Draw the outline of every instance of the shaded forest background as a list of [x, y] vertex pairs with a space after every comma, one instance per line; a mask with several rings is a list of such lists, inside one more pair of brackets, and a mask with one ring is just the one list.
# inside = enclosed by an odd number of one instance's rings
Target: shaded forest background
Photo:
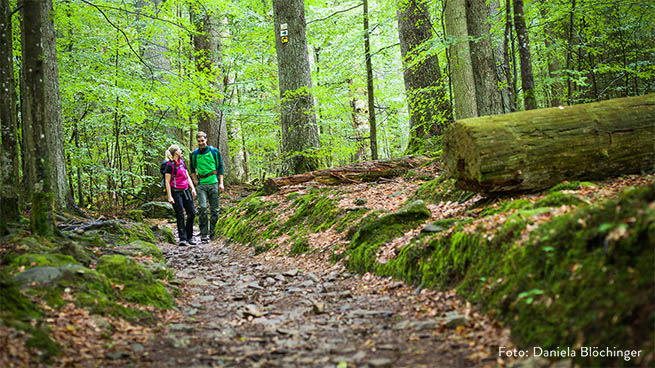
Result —
[[[561, 0], [467, 1], [401, 1], [251, 0], [100, 0], [40, 1], [44, 25], [43, 35], [48, 142], [32, 148], [25, 111], [29, 95], [26, 91], [25, 31], [34, 25], [25, 19], [23, 2], [2, 0], [4, 29], [10, 47], [9, 64], [14, 85], [3, 80], [3, 106], [14, 106], [21, 183], [15, 188], [33, 188], [29, 181], [29, 157], [42, 150], [49, 150], [56, 207], [68, 207], [67, 197], [81, 207], [98, 210], [125, 206], [151, 198], [163, 152], [172, 142], [193, 149], [197, 130], [207, 130], [211, 144], [222, 149], [229, 183], [261, 181], [265, 177], [299, 172], [287, 162], [295, 149], [313, 160], [305, 169], [327, 168], [369, 159], [395, 157], [410, 153], [439, 150], [443, 128], [454, 119], [641, 95], [655, 90], [655, 4], [649, 1]], [[304, 9], [307, 54], [311, 81], [290, 92], [279, 78], [297, 63], [281, 63], [280, 19], [276, 19], [274, 7], [295, 6]], [[284, 121], [285, 101], [294, 100], [294, 93], [308, 101], [316, 136], [310, 147], [295, 147]], [[10, 131], [3, 114], [3, 145]], [[290, 47], [296, 34], [290, 22]], [[26, 193], [19, 193], [20, 201], [30, 201]]]

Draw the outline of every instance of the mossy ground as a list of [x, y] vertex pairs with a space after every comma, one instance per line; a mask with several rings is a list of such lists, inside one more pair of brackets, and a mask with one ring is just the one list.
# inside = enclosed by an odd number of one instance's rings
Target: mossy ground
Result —
[[[45, 361], [58, 352], [60, 347], [48, 337], [49, 329], [43, 319], [46, 315], [34, 301], [43, 301], [51, 307], [57, 309], [70, 301], [95, 313], [120, 317], [132, 322], [149, 324], [155, 322], [155, 316], [147, 309], [138, 306], [155, 306], [159, 308], [170, 308], [174, 306], [174, 300], [169, 291], [158, 279], [170, 278], [170, 271], [162, 264], [163, 258], [161, 251], [153, 244], [154, 238], [152, 230], [145, 224], [111, 220], [82, 234], [64, 231], [62, 236], [41, 237], [32, 235], [27, 224], [17, 225], [11, 229], [10, 234], [0, 239], [0, 323], [25, 331], [32, 336], [27, 341], [29, 346], [37, 348]], [[147, 256], [157, 263], [140, 265], [133, 258], [122, 256], [98, 256], [98, 249], [120, 247], [122, 251], [136, 257]], [[156, 278], [151, 271], [156, 272]]]
[[[655, 326], [655, 309], [652, 303], [655, 292], [655, 276], [651, 268], [655, 261], [655, 184], [626, 192], [617, 199], [590, 204], [588, 200], [571, 191], [593, 184], [589, 183], [563, 183], [537, 199], [524, 199], [494, 202], [476, 213], [468, 212], [464, 218], [439, 220], [432, 225], [431, 232], [422, 233], [396, 252], [397, 256], [385, 264], [377, 264], [376, 257], [379, 246], [426, 221], [426, 215], [391, 221], [396, 215], [381, 211], [372, 212], [364, 208], [344, 209], [336, 207], [334, 199], [339, 194], [318, 189], [290, 196], [296, 212], [286, 221], [280, 220], [277, 204], [256, 197], [248, 198], [222, 218], [228, 225], [224, 234], [234, 241], [250, 243], [256, 247], [264, 241], [285, 234], [291, 236], [292, 253], [303, 253], [312, 247], [306, 243], [306, 234], [330, 228], [342, 234], [349, 244], [333, 250], [333, 261], [345, 261], [351, 270], [392, 276], [424, 287], [457, 288], [459, 294], [476, 303], [511, 327], [514, 340], [521, 347], [539, 346], [545, 349], [555, 349], [559, 346], [606, 346], [642, 350], [642, 356], [653, 353], [654, 332], [642, 326]], [[436, 179], [420, 186], [412, 200], [423, 199], [429, 203], [464, 201], [473, 194], [457, 190], [449, 180]], [[491, 218], [498, 215], [506, 220], [492, 229], [471, 226], [472, 216]], [[591, 360], [578, 357], [575, 362], [584, 365], [608, 364], [607, 360]], [[563, 206], [570, 213], [553, 217], [551, 212]], [[545, 221], [535, 219], [551, 216]]]

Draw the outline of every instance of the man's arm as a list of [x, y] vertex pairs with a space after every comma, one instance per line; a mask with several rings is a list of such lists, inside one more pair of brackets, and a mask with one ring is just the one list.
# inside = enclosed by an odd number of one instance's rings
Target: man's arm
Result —
[[218, 175], [219, 181], [219, 189], [222, 193], [223, 192], [225, 191], [224, 186], [223, 179], [223, 175]]

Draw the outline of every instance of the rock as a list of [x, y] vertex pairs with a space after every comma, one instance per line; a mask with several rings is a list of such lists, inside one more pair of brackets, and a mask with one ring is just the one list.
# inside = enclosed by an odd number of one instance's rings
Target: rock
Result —
[[194, 308], [189, 308], [191, 309], [187, 309], [183, 312], [185, 315], [192, 316], [197, 314], [198, 310]]
[[244, 315], [249, 315], [255, 317], [261, 317], [263, 314], [259, 308], [256, 305], [252, 304], [248, 304], [243, 307], [243, 311]]
[[145, 265], [145, 268], [149, 271], [158, 279], [169, 280], [173, 278], [173, 271], [164, 264], [159, 262], [158, 263], [148, 264]]
[[211, 295], [207, 295], [203, 296], [200, 296], [198, 299], [203, 302], [211, 302], [215, 300], [215, 296]]
[[457, 314], [459, 313], [452, 311], [454, 312], [449, 312], [444, 319], [447, 328], [453, 329], [459, 326], [461, 326], [465, 325], [469, 323], [469, 318], [463, 315]]
[[408, 328], [410, 324], [410, 322], [406, 320], [397, 323], [392, 326], [392, 329], [395, 330], [403, 330]]
[[318, 283], [320, 280], [320, 278], [316, 275], [312, 273], [307, 273], [307, 278], [308, 278], [315, 283]]
[[368, 361], [368, 365], [371, 367], [376, 368], [385, 368], [392, 367], [392, 363], [393, 363], [390, 359], [386, 358], [377, 358]]
[[420, 230], [423, 233], [438, 233], [442, 231], [446, 230], [446, 229], [437, 225], [433, 224], [429, 224]]
[[314, 282], [311, 280], [305, 280], [307, 281], [303, 281], [299, 286], [305, 288], [312, 288], [310, 287], [314, 286]]
[[50, 283], [57, 280], [61, 278], [64, 272], [62, 267], [42, 266], [44, 267], [33, 267], [26, 270], [15, 276], [17, 283], [21, 285], [27, 285], [31, 284], [35, 282], [45, 284]]
[[270, 277], [267, 277], [265, 280], [266, 283], [270, 285], [275, 283], [276, 281], [276, 280]]
[[137, 240], [117, 248], [118, 249], [132, 256], [150, 256], [154, 259], [158, 261], [162, 261], [164, 260], [162, 251], [158, 248], [155, 244], [141, 240]]
[[355, 200], [354, 203], [357, 206], [362, 206], [366, 204], [367, 202], [367, 200], [363, 198], [359, 198]]
[[193, 327], [187, 324], [183, 323], [174, 323], [169, 326], [169, 329], [173, 331], [189, 331], [193, 330]]
[[257, 281], [253, 281], [253, 282], [248, 283], [247, 282], [246, 287], [258, 290], [263, 290], [264, 288], [260, 286], [258, 282]]
[[325, 305], [323, 302], [312, 300], [312, 309], [315, 314], [321, 314], [325, 312]]
[[105, 353], [105, 357], [109, 359], [115, 360], [128, 357], [130, 356], [130, 354], [126, 352], [121, 351], [117, 351], [115, 352], [109, 352]]
[[200, 287], [204, 286], [208, 286], [210, 284], [204, 278], [200, 277], [197, 277], [193, 279], [187, 283], [191, 286], [200, 286]]
[[434, 329], [437, 325], [436, 321], [432, 320], [427, 320], [429, 321], [423, 321], [415, 323], [414, 328], [414, 329], [418, 331], [425, 330]]
[[144, 352], [145, 348], [143, 345], [136, 343], [132, 344], [131, 343], [131, 347], [133, 351], [137, 353], [141, 353]]
[[148, 218], [154, 218], [175, 219], [175, 213], [172, 204], [165, 202], [154, 201], [152, 202], [148, 202], [142, 205], [139, 210], [143, 211], [143, 215]]
[[291, 269], [282, 273], [282, 275], [290, 277], [296, 277], [294, 276], [298, 275], [298, 269]]

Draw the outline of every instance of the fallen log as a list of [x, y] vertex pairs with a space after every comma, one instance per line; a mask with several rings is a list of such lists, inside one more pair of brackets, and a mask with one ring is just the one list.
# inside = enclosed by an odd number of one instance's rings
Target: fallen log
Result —
[[380, 178], [388, 178], [398, 176], [405, 173], [410, 169], [426, 164], [431, 160], [429, 157], [418, 155], [390, 159], [370, 161], [334, 168], [314, 171], [290, 176], [267, 179], [264, 184], [264, 193], [269, 194], [277, 192], [281, 187], [289, 185], [297, 184], [314, 180], [319, 183], [331, 185], [345, 183], [354, 183], [374, 181]]
[[461, 189], [490, 193], [505, 193], [521, 191], [536, 191], [550, 187], [564, 180], [591, 180], [620, 175], [647, 171], [655, 169], [655, 93], [643, 96], [624, 98], [586, 104], [535, 110], [460, 120], [449, 127], [444, 137], [443, 162], [446, 173], [456, 180], [456, 186]]

